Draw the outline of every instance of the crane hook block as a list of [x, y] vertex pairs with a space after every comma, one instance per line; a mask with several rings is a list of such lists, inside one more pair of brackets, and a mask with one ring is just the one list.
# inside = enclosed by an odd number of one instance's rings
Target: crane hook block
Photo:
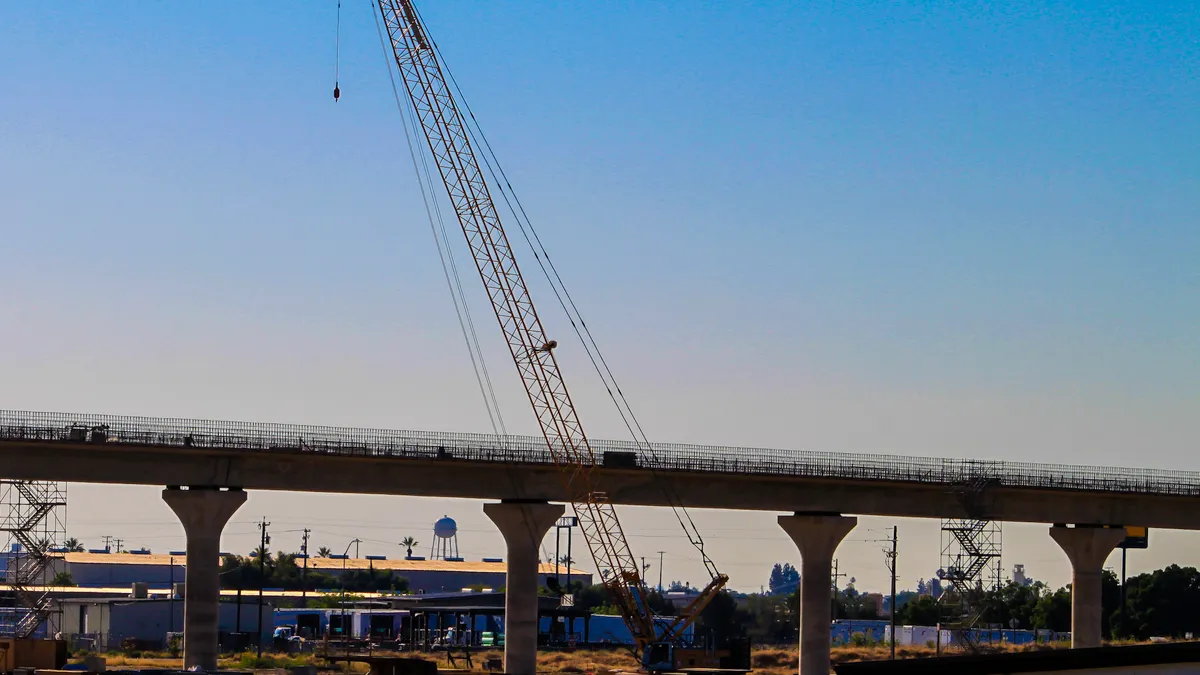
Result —
[[333, 91], [333, 95], [335, 102], [340, 98], [340, 89], [335, 82], [335, 87]]

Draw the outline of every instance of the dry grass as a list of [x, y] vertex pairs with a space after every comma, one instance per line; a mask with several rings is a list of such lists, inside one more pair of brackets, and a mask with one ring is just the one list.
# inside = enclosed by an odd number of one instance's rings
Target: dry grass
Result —
[[[635, 672], [639, 665], [627, 650], [619, 649], [579, 649], [571, 651], [546, 651], [538, 653], [538, 672], [550, 675], [610, 675], [617, 672]], [[763, 647], [754, 649], [752, 656], [752, 667], [756, 675], [794, 675], [798, 670], [798, 652], [796, 648]], [[109, 668], [138, 669], [173, 669], [182, 667], [182, 659], [150, 654], [135, 658], [112, 654], [107, 656]], [[833, 663], [867, 660], [882, 660], [888, 658], [889, 648], [884, 645], [865, 646], [835, 646], [831, 654]], [[896, 657], [904, 659], [933, 656], [936, 651], [931, 647], [899, 646]], [[331, 667], [323, 661], [309, 654], [294, 660], [316, 665], [323, 671], [344, 672], [344, 664]], [[222, 669], [245, 669], [245, 655], [234, 655], [221, 658], [219, 665]], [[472, 655], [475, 671], [482, 672], [483, 665], [488, 658], [503, 658], [500, 649]], [[442, 669], [450, 668], [444, 654], [435, 652], [423, 656], [437, 661]], [[351, 666], [352, 673], [366, 673], [366, 664], [356, 663]], [[259, 673], [287, 673], [281, 668], [260, 668]], [[1035, 648], [1004, 645], [1002, 651], [1018, 651]]]
[[[102, 655], [106, 658], [106, 666], [110, 669], [146, 670], [157, 669], [183, 670], [183, 661], [181, 657], [170, 657], [166, 654], [146, 653], [135, 657], [114, 653]], [[295, 665], [314, 665], [323, 671], [345, 672], [345, 664], [331, 665], [313, 654], [288, 656], [264, 654], [265, 667], [253, 668], [258, 673], [287, 673], [289, 667]], [[247, 670], [256, 660], [253, 651], [242, 654], [225, 655], [219, 658], [217, 666], [221, 669]], [[352, 663], [350, 667], [351, 672], [366, 673], [369, 668], [365, 663]]]
[[619, 671], [627, 672], [636, 670], [639, 664], [627, 650], [622, 649], [602, 650], [581, 649], [567, 652], [543, 652], [538, 654], [538, 673], [554, 673], [598, 675]]
[[[604, 675], [616, 671], [630, 672], [637, 669], [638, 664], [625, 650], [581, 650], [570, 652], [539, 652], [538, 672], [548, 674], [569, 674]], [[763, 647], [753, 649], [751, 666], [756, 675], [794, 675], [799, 669], [798, 650], [794, 648]], [[870, 646], [838, 646], [833, 648], [831, 655], [833, 663], [867, 660], [883, 660], [889, 657], [889, 648], [884, 645]], [[933, 656], [936, 651], [931, 647], [898, 646], [897, 658], [905, 659]], [[1019, 651], [1026, 648], [1005, 644], [1003, 651]], [[493, 656], [501, 656], [496, 651]]]

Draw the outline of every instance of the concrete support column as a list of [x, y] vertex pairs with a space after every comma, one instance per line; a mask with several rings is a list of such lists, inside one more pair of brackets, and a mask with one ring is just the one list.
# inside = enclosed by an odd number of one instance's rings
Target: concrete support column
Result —
[[798, 515], [780, 516], [777, 522], [791, 538], [801, 554], [799, 674], [804, 675], [828, 675], [830, 671], [832, 582], [831, 577], [832, 559], [838, 545], [857, 523], [857, 518], [835, 515]]
[[505, 539], [507, 550], [507, 567], [505, 600], [504, 671], [507, 675], [536, 675], [538, 620], [539, 551], [541, 542], [549, 530], [564, 513], [564, 507], [543, 502], [517, 502], [485, 503], [484, 512], [496, 525]]
[[247, 499], [246, 493], [240, 489], [197, 488], [185, 489], [170, 487], [162, 491], [163, 498], [183, 524], [186, 536], [186, 565], [184, 599], [184, 670], [198, 667], [204, 671], [215, 671], [217, 667], [218, 647], [220, 540], [223, 528], [229, 519]]
[[1102, 567], [1108, 556], [1125, 537], [1124, 528], [1113, 528], [1078, 526], [1069, 528], [1064, 525], [1054, 525], [1049, 531], [1051, 537], [1064, 550], [1072, 565], [1072, 621], [1072, 648], [1100, 647], [1102, 640]]

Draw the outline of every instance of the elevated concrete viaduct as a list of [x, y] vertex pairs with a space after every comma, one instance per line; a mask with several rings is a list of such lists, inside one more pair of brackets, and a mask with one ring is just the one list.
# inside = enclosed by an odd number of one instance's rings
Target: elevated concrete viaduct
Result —
[[[549, 503], [567, 501], [557, 471], [540, 439], [313, 427], [0, 411], [0, 465], [5, 477], [13, 479], [178, 486], [163, 493], [184, 524], [189, 546], [202, 558], [219, 538], [220, 528], [244, 498], [243, 489], [467, 498], [499, 501], [484, 508], [503, 533], [508, 547], [510, 625], [505, 657], [507, 672], [532, 674], [537, 636], [527, 615], [537, 588], [527, 583], [537, 559], [536, 543], [563, 508]], [[1073, 630], [1076, 647], [1100, 643], [1100, 568], [1122, 533], [1104, 526], [1138, 525], [1166, 529], [1200, 529], [1200, 474], [920, 458], [674, 446], [645, 449], [609, 441], [596, 441], [597, 479], [616, 504], [667, 506], [661, 483], [667, 480], [688, 507], [783, 512], [779, 523], [801, 552], [802, 578], [813, 580], [802, 589], [801, 675], [829, 673], [829, 559], [857, 520], [841, 514], [936, 518], [950, 517], [1058, 524], [1049, 531], [1073, 565]], [[203, 668], [213, 663], [215, 626], [208, 620], [217, 594], [208, 570], [188, 570], [186, 663]]]
[[[562, 502], [567, 500], [555, 466], [448, 458], [440, 460], [305, 453], [300, 451], [258, 452], [215, 449], [0, 440], [0, 461], [5, 477], [16, 479], [125, 484], [239, 487], [244, 489], [465, 498], [489, 500], [521, 499]], [[659, 481], [668, 481], [690, 508], [870, 515], [927, 518], [981, 518], [1011, 522], [1134, 525], [1170, 529], [1200, 529], [1200, 496], [1163, 495], [991, 486], [971, 501], [941, 485], [911, 482], [693, 471], [665, 473], [642, 469], [597, 469], [598, 477], [616, 504], [668, 506]]]

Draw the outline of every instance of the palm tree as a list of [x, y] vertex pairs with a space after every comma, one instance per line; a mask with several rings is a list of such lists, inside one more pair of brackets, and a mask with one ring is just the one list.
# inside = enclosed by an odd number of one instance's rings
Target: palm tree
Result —
[[323, 558], [328, 558], [332, 555], [332, 551], [327, 547], [320, 547], [317, 552], [317, 556]]
[[63, 545], [67, 552], [84, 552], [85, 548], [81, 541], [76, 538], [72, 537], [65, 540], [64, 545]]
[[412, 549], [420, 543], [412, 536], [406, 536], [400, 543], [400, 545], [406, 548], [406, 558], [412, 558]]
[[264, 565], [272, 565], [272, 555], [268, 547], [260, 546], [255, 548], [252, 554], [252, 557], [256, 562], [261, 560]]

